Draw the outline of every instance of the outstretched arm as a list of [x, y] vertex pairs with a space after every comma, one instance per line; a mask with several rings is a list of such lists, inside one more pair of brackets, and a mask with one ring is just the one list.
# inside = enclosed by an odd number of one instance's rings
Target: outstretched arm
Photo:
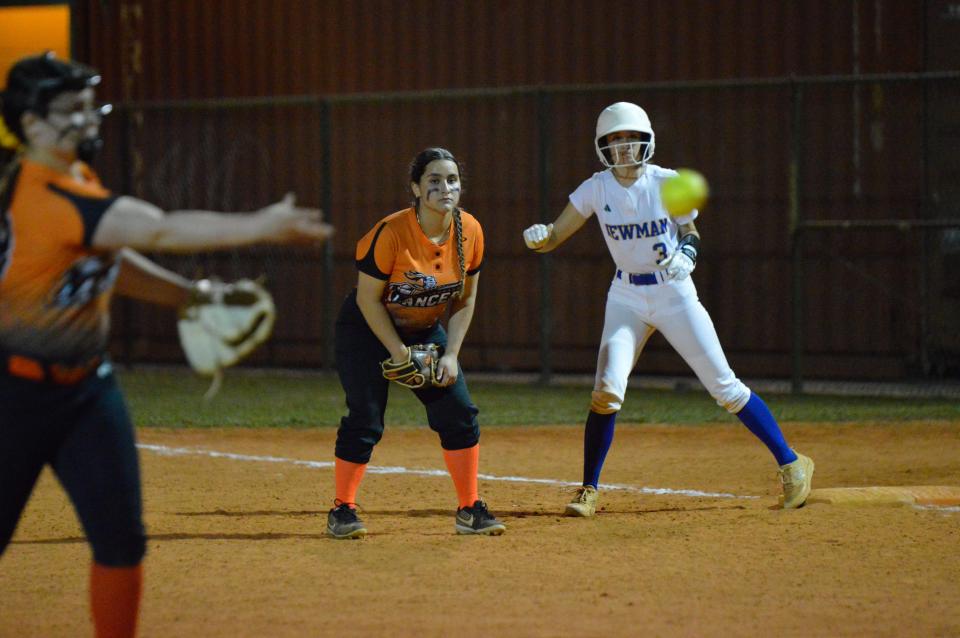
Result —
[[108, 208], [93, 235], [91, 243], [94, 248], [105, 250], [117, 250], [124, 247], [140, 250], [170, 252], [184, 252], [235, 247], [257, 243], [312, 243], [326, 240], [334, 232], [331, 226], [322, 222], [322, 213], [316, 209], [296, 207], [292, 193], [282, 200], [253, 213], [231, 214], [208, 211], [181, 211], [166, 213], [151, 203], [129, 196], [121, 196]]
[[543, 253], [551, 251], [563, 243], [583, 226], [586, 219], [569, 201], [565, 208], [553, 223], [548, 225], [536, 224], [526, 229], [523, 234], [526, 245], [532, 250]]

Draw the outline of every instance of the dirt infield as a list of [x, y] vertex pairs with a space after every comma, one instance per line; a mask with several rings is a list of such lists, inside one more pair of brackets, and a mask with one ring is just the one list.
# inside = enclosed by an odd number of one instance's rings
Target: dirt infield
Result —
[[[579, 479], [581, 430], [573, 427], [485, 428], [482, 439], [482, 494], [509, 527], [502, 538], [470, 538], [453, 535], [454, 491], [449, 477], [420, 471], [444, 468], [438, 444], [429, 430], [389, 428], [372, 461], [375, 467], [393, 466], [392, 473], [369, 473], [359, 494], [370, 535], [362, 541], [333, 541], [323, 533], [331, 498], [333, 430], [141, 430], [140, 436], [149, 542], [141, 626], [143, 636], [711, 636], [800, 635], [839, 636], [960, 635], [960, 508], [815, 504], [793, 512], [774, 509], [778, 487], [770, 456], [744, 428], [732, 426], [620, 426], [602, 480], [629, 488], [601, 492], [602, 513], [590, 520], [559, 517], [570, 489], [549, 481]], [[49, 473], [45, 473], [7, 553], [0, 562], [0, 636], [90, 636], [86, 597], [89, 554], [68, 501]], [[785, 426], [792, 443], [816, 460], [815, 487], [960, 485], [960, 422]], [[690, 495], [683, 490], [731, 494], [727, 497]], [[668, 488], [660, 495], [641, 488]]]

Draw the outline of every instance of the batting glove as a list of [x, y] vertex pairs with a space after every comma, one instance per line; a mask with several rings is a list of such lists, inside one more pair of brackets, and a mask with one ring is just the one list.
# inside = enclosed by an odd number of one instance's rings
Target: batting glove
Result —
[[670, 280], [679, 281], [683, 280], [691, 274], [695, 267], [695, 262], [684, 251], [679, 250], [662, 262], [658, 264], [664, 272], [666, 279]]
[[528, 248], [532, 250], [538, 250], [547, 244], [551, 235], [553, 228], [553, 224], [546, 225], [540, 224], [536, 224], [523, 231], [523, 238]]

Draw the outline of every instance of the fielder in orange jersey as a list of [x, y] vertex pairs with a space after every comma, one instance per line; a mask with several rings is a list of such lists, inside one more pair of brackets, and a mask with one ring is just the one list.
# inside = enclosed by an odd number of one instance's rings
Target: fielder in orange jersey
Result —
[[294, 208], [291, 197], [252, 214], [240, 215], [198, 211], [167, 213], [141, 199], [113, 194], [103, 187], [88, 163], [101, 145], [98, 126], [108, 108], [95, 106], [94, 88], [101, 78], [93, 69], [46, 54], [22, 59], [11, 68], [1, 97], [3, 121], [9, 133], [1, 136], [17, 145], [14, 159], [0, 173], [0, 498], [0, 554], [6, 549], [42, 468], [49, 464], [71, 499], [94, 554], [90, 580], [91, 611], [97, 636], [133, 636], [136, 632], [145, 545], [138, 460], [133, 428], [106, 354], [110, 299], [114, 291], [154, 303], [182, 306], [196, 293], [193, 283], [140, 256], [135, 250], [186, 251], [244, 245], [256, 242], [314, 242], [327, 238], [333, 230], [321, 221], [317, 210]]
[[[382, 436], [389, 383], [384, 376], [388, 367], [409, 361], [411, 344], [438, 344], [440, 355], [436, 365], [436, 384], [412, 390], [425, 407], [429, 426], [439, 435], [445, 461], [457, 493], [459, 506], [455, 518], [455, 531], [460, 534], [500, 535], [506, 527], [490, 513], [478, 493], [479, 434], [478, 409], [472, 402], [457, 358], [472, 320], [484, 250], [482, 229], [476, 218], [459, 208], [462, 169], [450, 151], [431, 147], [418, 154], [411, 163], [409, 179], [415, 205], [381, 219], [357, 244], [356, 261], [359, 272], [357, 287], [345, 299], [336, 323], [336, 364], [349, 411], [338, 428], [335, 455], [335, 501], [328, 517], [328, 534], [339, 539], [365, 537], [366, 525], [357, 517], [356, 494], [373, 449]], [[448, 331], [439, 321], [449, 309]]]

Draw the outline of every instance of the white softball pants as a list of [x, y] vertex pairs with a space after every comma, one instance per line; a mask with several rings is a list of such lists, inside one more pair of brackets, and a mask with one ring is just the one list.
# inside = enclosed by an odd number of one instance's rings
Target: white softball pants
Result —
[[711, 318], [699, 300], [693, 281], [689, 277], [679, 282], [669, 281], [653, 285], [636, 286], [614, 278], [608, 294], [603, 332], [600, 345], [591, 409], [604, 415], [621, 410], [629, 377], [646, 343], [655, 330], [659, 330], [692, 370], [717, 403], [731, 413], [738, 413], [750, 399], [750, 390], [736, 376], [726, 360]]

